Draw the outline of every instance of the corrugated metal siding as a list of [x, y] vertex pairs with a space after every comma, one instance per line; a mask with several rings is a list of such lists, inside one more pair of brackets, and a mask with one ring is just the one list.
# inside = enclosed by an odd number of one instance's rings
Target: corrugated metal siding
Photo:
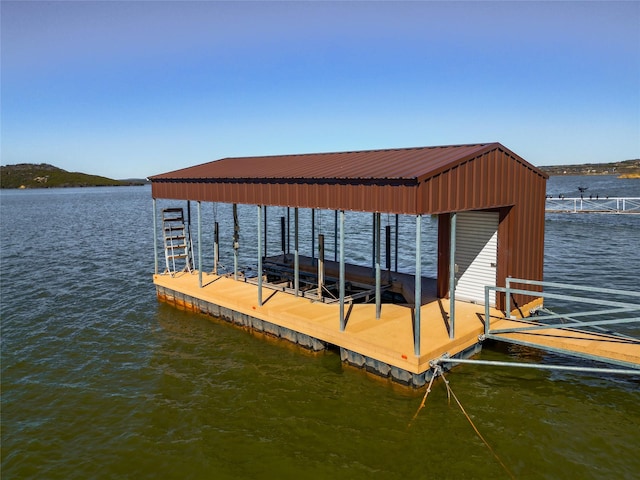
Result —
[[[530, 167], [526, 162], [521, 162], [507, 151], [496, 149], [470, 161], [462, 164], [426, 181], [420, 188], [426, 191], [419, 196], [422, 200], [422, 208], [440, 214], [439, 231], [439, 256], [437, 289], [440, 296], [444, 296], [448, 289], [449, 268], [448, 263], [449, 213], [470, 210], [487, 210], [498, 209], [500, 216], [498, 231], [498, 257], [497, 284], [504, 287], [507, 276], [543, 280], [545, 199], [546, 191], [546, 177]], [[533, 300], [531, 296], [516, 295], [513, 300], [518, 305], [523, 305]], [[504, 295], [499, 293], [496, 303], [499, 308], [504, 308]], [[453, 191], [453, 195], [443, 195], [443, 191]], [[432, 190], [440, 192], [435, 194]]]
[[[152, 196], [156, 198], [254, 204], [406, 214], [440, 214], [438, 292], [443, 297], [448, 290], [448, 262], [440, 258], [446, 250], [448, 259], [448, 213], [475, 210], [499, 210], [497, 284], [504, 287], [506, 276], [542, 280], [544, 245], [544, 213], [546, 189], [546, 175], [498, 143], [476, 145], [271, 157], [253, 157], [246, 159], [227, 159], [152, 177]], [[515, 304], [524, 304], [534, 299], [520, 295], [514, 298]], [[497, 306], [503, 309], [505, 296], [498, 294]]]
[[203, 183], [162, 182], [152, 184], [152, 197], [159, 198], [212, 202], [271, 205], [306, 208], [339, 209], [368, 212], [373, 211], [390, 213], [416, 214], [415, 187], [374, 185], [370, 186], [342, 185], [295, 184], [285, 185], [283, 189], [271, 184]]

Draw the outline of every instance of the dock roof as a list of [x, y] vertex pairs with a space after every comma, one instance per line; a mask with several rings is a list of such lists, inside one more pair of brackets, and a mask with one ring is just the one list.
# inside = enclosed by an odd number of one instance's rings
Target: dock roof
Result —
[[[177, 180], [215, 182], [226, 181], [243, 181], [263, 183], [268, 180], [277, 183], [281, 181], [289, 182], [297, 180], [308, 182], [320, 181], [334, 183], [393, 183], [414, 184], [494, 148], [504, 148], [498, 142], [477, 144], [421, 147], [339, 152], [266, 156], [230, 157], [150, 177], [151, 182], [173, 181]], [[523, 159], [517, 157], [519, 161], [526, 163]]]
[[462, 210], [495, 208], [514, 204], [514, 185], [520, 188], [535, 178], [546, 180], [547, 175], [499, 143], [474, 144], [307, 154], [226, 158], [149, 177], [154, 198], [161, 198], [231, 203], [410, 214], [440, 213]]

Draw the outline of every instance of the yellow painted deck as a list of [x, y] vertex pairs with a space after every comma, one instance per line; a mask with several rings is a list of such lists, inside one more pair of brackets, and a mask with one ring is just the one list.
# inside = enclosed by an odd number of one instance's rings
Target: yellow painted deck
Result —
[[[479, 336], [484, 333], [485, 306], [456, 301], [455, 339], [450, 339], [447, 326], [449, 300], [440, 300], [428, 292], [424, 294], [421, 309], [421, 356], [414, 355], [414, 341], [412, 308], [404, 305], [382, 304], [381, 319], [375, 319], [375, 304], [362, 304], [344, 305], [347, 322], [344, 332], [339, 329], [339, 303], [324, 303], [270, 288], [267, 283], [263, 287], [263, 306], [257, 306], [257, 284], [236, 280], [232, 277], [203, 273], [203, 288], [198, 287], [198, 273], [194, 272], [171, 275], [154, 275], [154, 284], [172, 291], [292, 330], [415, 374], [421, 374], [430, 369], [429, 362], [445, 354], [455, 356], [479, 343]], [[640, 368], [640, 341], [626, 340], [608, 335], [550, 328], [531, 332], [500, 334], [503, 339], [532, 347], [589, 357]], [[498, 310], [490, 309], [492, 329], [509, 328], [536, 324], [525, 319], [509, 320]], [[198, 309], [193, 305], [180, 305], [187, 307]]]
[[[203, 273], [203, 287], [199, 289], [197, 273], [178, 273], [173, 277], [169, 275], [154, 275], [154, 283], [160, 286], [311, 336], [320, 340], [417, 374], [429, 370], [429, 361], [446, 353], [454, 355], [478, 343], [478, 337], [483, 331], [484, 306], [460, 302], [456, 302], [456, 340], [450, 340], [446, 324], [449, 301], [432, 301], [421, 306], [421, 354], [418, 358], [414, 354], [414, 342], [412, 309], [406, 306], [383, 303], [380, 320], [375, 318], [375, 304], [345, 305], [347, 323], [344, 332], [339, 329], [339, 303], [326, 304], [263, 287], [263, 306], [257, 306], [257, 288], [255, 284], [236, 281], [229, 277]], [[492, 315], [499, 315], [498, 310], [492, 310]]]

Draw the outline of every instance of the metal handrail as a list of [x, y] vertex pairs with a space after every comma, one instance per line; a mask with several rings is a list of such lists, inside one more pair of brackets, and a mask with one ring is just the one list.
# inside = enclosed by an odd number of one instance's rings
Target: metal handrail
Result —
[[[640, 311], [640, 304], [598, 299], [523, 289], [523, 288], [511, 288], [512, 283], [528, 285], [554, 287], [593, 293], [601, 293], [640, 298], [640, 292], [625, 291], [595, 287], [581, 286], [570, 284], [513, 278], [509, 277], [506, 281], [506, 287], [490, 286], [485, 286], [485, 336], [492, 334], [507, 333], [554, 328], [561, 329], [574, 329], [578, 327], [595, 327], [603, 325], [609, 325], [640, 322], [640, 317], [600, 320], [585, 322], [574, 320], [575, 317], [581, 317], [617, 313], [628, 313]], [[556, 324], [534, 325], [495, 330], [491, 330], [489, 295], [491, 291], [506, 293], [505, 312], [507, 318], [511, 318], [511, 294], [518, 294], [578, 302], [582, 303], [613, 307], [613, 308], [581, 312], [570, 314], [573, 324]], [[553, 319], [567, 317], [567, 315], [553, 314], [544, 318]]]
[[545, 210], [553, 212], [567, 212], [578, 213], [582, 212], [619, 213], [640, 213], [640, 197], [612, 197], [594, 198], [572, 197], [565, 197], [557, 198], [547, 197], [546, 201]]

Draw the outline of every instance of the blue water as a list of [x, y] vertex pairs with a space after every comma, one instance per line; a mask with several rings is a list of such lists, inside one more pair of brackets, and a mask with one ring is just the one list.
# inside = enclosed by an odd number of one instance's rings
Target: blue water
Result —
[[[475, 433], [455, 402], [448, 403], [444, 383], [438, 380], [416, 420], [407, 428], [425, 393], [396, 386], [344, 365], [333, 351], [313, 355], [286, 343], [265, 338], [200, 315], [183, 312], [157, 302], [151, 278], [154, 269], [152, 207], [149, 187], [16, 191], [0, 192], [2, 411], [1, 478], [372, 478], [511, 478]], [[636, 478], [640, 469], [640, 383], [638, 379], [461, 366], [446, 377], [474, 423], [515, 478]], [[546, 221], [545, 279], [638, 290], [640, 282], [640, 216], [598, 215], [552, 215]], [[570, 195], [580, 184], [613, 196], [640, 196], [640, 181], [607, 177], [551, 177], [548, 193]], [[350, 214], [351, 237], [347, 258], [366, 265], [370, 255], [370, 215]], [[561, 358], [521, 348], [484, 349], [480, 359], [567, 362]], [[243, 206], [241, 263], [247, 267], [255, 257], [250, 247], [255, 210]], [[435, 275], [435, 218], [424, 224], [426, 275]], [[228, 206], [205, 205], [202, 215], [210, 226], [215, 219], [224, 224]], [[412, 219], [401, 219], [401, 241], [412, 245], [415, 234]], [[318, 228], [332, 238], [333, 213], [320, 213]], [[413, 254], [402, 255], [399, 269], [412, 269]], [[223, 245], [222, 262], [232, 266], [229, 243]], [[269, 209], [271, 222], [287, 212], [283, 209]], [[275, 233], [269, 248], [277, 251], [280, 239]], [[207, 246], [205, 261], [210, 270], [212, 254]]]

